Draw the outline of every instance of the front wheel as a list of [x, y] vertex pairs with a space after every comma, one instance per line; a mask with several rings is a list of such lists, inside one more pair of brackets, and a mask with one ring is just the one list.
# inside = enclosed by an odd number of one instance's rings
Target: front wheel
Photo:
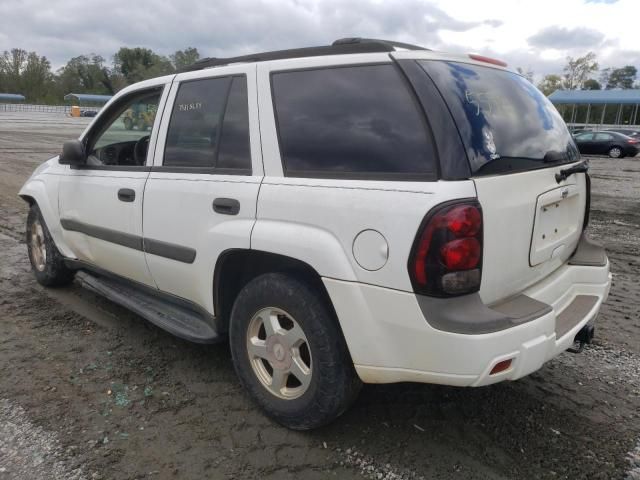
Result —
[[30, 209], [27, 219], [26, 238], [28, 253], [33, 272], [39, 284], [46, 286], [61, 286], [66, 285], [72, 282], [74, 277], [74, 271], [67, 267], [50, 234], [40, 210], [35, 203]]
[[622, 155], [622, 150], [620, 147], [614, 146], [615, 147], [611, 147], [608, 153], [609, 157], [614, 158], [620, 158], [624, 155]]
[[361, 385], [335, 317], [325, 300], [306, 283], [286, 274], [272, 273], [257, 277], [246, 285], [239, 294], [232, 309], [229, 337], [235, 369], [242, 383], [250, 395], [267, 414], [282, 425], [295, 430], [308, 430], [327, 424], [343, 413], [356, 397]]

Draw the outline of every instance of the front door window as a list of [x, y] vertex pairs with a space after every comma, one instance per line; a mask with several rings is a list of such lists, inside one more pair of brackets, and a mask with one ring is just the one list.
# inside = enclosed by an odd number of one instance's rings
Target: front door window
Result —
[[137, 93], [112, 107], [113, 111], [108, 113], [104, 121], [98, 125], [96, 133], [90, 136], [87, 146], [88, 156], [87, 164], [97, 166], [103, 165], [120, 166], [141, 166], [145, 164], [147, 155], [150, 133], [155, 121], [161, 94], [161, 90], [155, 89], [147, 92]]

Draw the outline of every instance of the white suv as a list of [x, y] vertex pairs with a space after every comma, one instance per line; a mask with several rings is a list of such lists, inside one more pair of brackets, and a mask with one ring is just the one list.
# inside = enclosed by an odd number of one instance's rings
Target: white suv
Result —
[[176, 335], [199, 343], [229, 339], [236, 372], [253, 398], [273, 419], [293, 429], [309, 429], [325, 424], [346, 410], [362, 383], [419, 382], [464, 386], [479, 386], [524, 377], [561, 352], [590, 340], [596, 315], [609, 290], [611, 280], [606, 252], [585, 237], [589, 206], [589, 177], [566, 125], [551, 104], [533, 85], [498, 61], [475, 55], [450, 55], [389, 41], [344, 39], [327, 46], [200, 61], [186, 72], [141, 82], [117, 93], [78, 139], [64, 144], [63, 153], [40, 166], [19, 193], [31, 206], [26, 229], [29, 255], [37, 281], [47, 286], [66, 284], [74, 279]]

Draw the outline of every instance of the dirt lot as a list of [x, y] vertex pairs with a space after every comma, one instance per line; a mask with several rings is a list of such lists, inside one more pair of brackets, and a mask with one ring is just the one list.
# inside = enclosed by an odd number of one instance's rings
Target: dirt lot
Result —
[[610, 298], [599, 318], [596, 344], [581, 355], [564, 354], [522, 381], [475, 389], [461, 389], [422, 385], [367, 386], [353, 409], [331, 426], [311, 433], [292, 433], [265, 419], [244, 395], [234, 374], [226, 345], [198, 346], [174, 338], [134, 315], [74, 285], [65, 289], [45, 290], [30, 275], [23, 235], [27, 207], [15, 194], [37, 165], [59, 151], [63, 140], [77, 136], [87, 121], [50, 115], [0, 114], [0, 479], [279, 478], [389, 478], [505, 479], [509, 478], [588, 479], [640, 478], [640, 241], [640, 159], [592, 159], [593, 194], [592, 236], [607, 246], [615, 278]]

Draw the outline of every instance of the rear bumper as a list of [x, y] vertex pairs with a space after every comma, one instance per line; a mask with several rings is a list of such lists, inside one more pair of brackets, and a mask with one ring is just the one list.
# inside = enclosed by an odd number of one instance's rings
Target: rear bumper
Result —
[[[574, 265], [567, 263], [545, 279], [525, 290], [522, 294], [550, 308], [539, 309], [540, 315], [510, 327], [487, 333], [474, 334], [453, 332], [435, 328], [429, 321], [429, 312], [423, 310], [415, 294], [362, 284], [331, 279], [323, 279], [333, 302], [357, 371], [361, 379], [367, 383], [388, 383], [408, 381], [463, 386], [482, 386], [505, 380], [515, 380], [536, 371], [546, 362], [572, 346], [574, 337], [583, 326], [594, 320], [608, 295], [611, 282], [609, 263], [605, 256], [603, 265]], [[490, 376], [492, 369], [498, 362], [512, 359], [510, 369]]]

